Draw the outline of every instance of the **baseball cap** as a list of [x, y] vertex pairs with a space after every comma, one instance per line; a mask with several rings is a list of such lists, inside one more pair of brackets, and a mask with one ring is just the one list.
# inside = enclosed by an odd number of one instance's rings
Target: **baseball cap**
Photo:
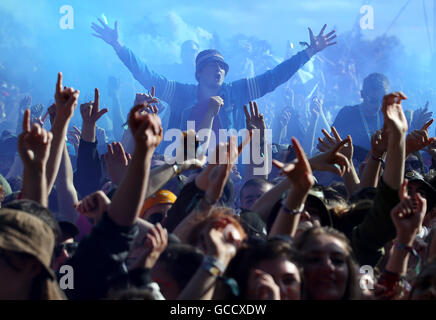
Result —
[[425, 180], [424, 176], [417, 171], [412, 170], [405, 173], [405, 178], [410, 182], [418, 181], [419, 182], [424, 186], [428, 193], [427, 199], [428, 198], [432, 198], [436, 196], [436, 189], [434, 189], [432, 185]]
[[223, 67], [225, 70], [226, 74], [227, 74], [229, 70], [229, 66], [228, 66], [220, 52], [214, 49], [209, 49], [201, 51], [197, 56], [196, 59], [196, 72], [197, 72], [207, 63], [212, 61], [216, 61], [220, 63]]
[[177, 199], [176, 195], [170, 191], [168, 190], [160, 190], [151, 196], [147, 199], [146, 200], [141, 210], [141, 214], [140, 217], [144, 216], [145, 211], [156, 205], [161, 204], [173, 204]]

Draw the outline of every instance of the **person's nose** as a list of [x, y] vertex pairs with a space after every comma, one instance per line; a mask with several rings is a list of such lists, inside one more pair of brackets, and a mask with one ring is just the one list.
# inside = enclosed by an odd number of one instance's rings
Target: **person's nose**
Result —
[[322, 271], [327, 272], [329, 273], [334, 271], [334, 265], [330, 257], [324, 257], [321, 259], [320, 266]]

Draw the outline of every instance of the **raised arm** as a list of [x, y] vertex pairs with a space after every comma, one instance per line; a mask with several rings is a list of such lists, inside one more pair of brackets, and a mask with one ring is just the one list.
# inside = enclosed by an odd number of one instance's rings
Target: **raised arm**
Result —
[[155, 149], [162, 139], [162, 129], [160, 120], [158, 116], [153, 114], [142, 114], [141, 111], [147, 104], [143, 104], [134, 107], [129, 114], [129, 125], [135, 140], [135, 147], [131, 162], [128, 168], [125, 176], [115, 193], [108, 211], [109, 217], [117, 224], [121, 226], [129, 226], [133, 224], [138, 216], [145, 199], [149, 176], [151, 159]]
[[391, 217], [396, 229], [396, 236], [392, 250], [392, 251], [385, 269], [390, 272], [395, 273], [401, 276], [405, 276], [406, 274], [409, 255], [412, 249], [415, 238], [422, 226], [422, 223], [427, 209], [426, 200], [418, 193], [414, 194], [415, 199], [412, 199], [407, 193], [407, 181], [406, 179], [402, 186], [400, 194], [401, 201], [391, 212]]
[[375, 265], [381, 257], [383, 246], [395, 237], [395, 228], [389, 213], [396, 205], [399, 201], [398, 194], [404, 179], [405, 153], [405, 142], [408, 125], [400, 102], [407, 97], [402, 92], [394, 92], [384, 97], [382, 109], [384, 117], [384, 126], [383, 130], [388, 136], [388, 142], [386, 164], [384, 173], [382, 179], [379, 184], [377, 193], [372, 207], [362, 223], [355, 227], [352, 234], [352, 245], [357, 259], [360, 264], [364, 264]]
[[95, 88], [94, 97], [94, 101], [93, 101], [80, 105], [80, 110], [82, 118], [82, 127], [81, 136], [84, 141], [92, 143], [96, 142], [96, 123], [104, 114], [108, 112], [107, 108], [100, 110], [100, 102], [99, 104], [100, 99], [99, 92], [98, 88]]
[[92, 28], [94, 32], [93, 36], [101, 39], [111, 46], [115, 51], [120, 59], [130, 71], [135, 79], [139, 82], [146, 88], [150, 88], [154, 85], [159, 94], [159, 98], [165, 101], [169, 104], [172, 102], [176, 88], [176, 82], [167, 80], [165, 77], [154, 72], [149, 69], [146, 64], [136, 57], [133, 52], [124, 46], [119, 39], [118, 22], [115, 22], [114, 28], [109, 27], [109, 25], [99, 18], [98, 20], [100, 24], [92, 23]]
[[66, 145], [65, 145], [63, 151], [62, 158], [55, 184], [56, 184], [56, 188], [59, 211], [61, 218], [57, 220], [68, 221], [74, 224], [78, 221], [79, 215], [74, 206], [77, 203], [78, 199], [77, 193], [73, 181], [73, 171], [70, 158], [68, 152]]
[[430, 119], [429, 121], [424, 124], [420, 130], [415, 130], [409, 133], [406, 138], [406, 157], [412, 153], [417, 152], [422, 149], [431, 145], [435, 140], [435, 138], [431, 137], [429, 137], [428, 130], [428, 129], [431, 125], [433, 123], [433, 119]]
[[309, 27], [310, 45], [306, 43], [307, 48], [277, 66], [273, 69], [253, 78], [237, 80], [234, 85], [244, 85], [243, 91], [246, 95], [243, 100], [244, 101], [255, 100], [274, 90], [276, 88], [288, 80], [314, 55], [328, 47], [337, 43], [332, 41], [336, 38], [335, 31], [332, 31], [327, 34], [323, 34], [327, 26], [325, 24], [319, 34], [315, 36]]
[[416, 193], [413, 200], [407, 193], [407, 180], [405, 180], [401, 188], [400, 195], [401, 201], [391, 210], [391, 217], [396, 229], [396, 234], [385, 270], [378, 283], [385, 288], [383, 296], [378, 298], [387, 299], [401, 299], [408, 295], [407, 287], [401, 284], [406, 276], [410, 254], [418, 254], [413, 248], [415, 238], [421, 227], [426, 211], [426, 199], [422, 197], [419, 193]]
[[100, 182], [102, 174], [101, 163], [97, 149], [96, 130], [96, 122], [100, 119], [102, 115], [106, 113], [107, 109], [100, 110], [99, 105], [99, 92], [96, 87], [94, 100], [83, 104], [80, 106], [80, 110], [82, 119], [82, 130], [77, 155], [77, 169], [75, 173], [75, 183], [77, 190], [82, 197], [96, 191], [100, 188]]
[[48, 195], [50, 193], [55, 181], [59, 168], [62, 156], [69, 123], [76, 107], [79, 96], [79, 91], [72, 88], [63, 87], [62, 80], [62, 73], [59, 72], [56, 86], [55, 105], [56, 114], [52, 126], [51, 131], [53, 135], [49, 158], [47, 164], [47, 183]]
[[291, 187], [289, 179], [284, 179], [279, 183], [267, 192], [262, 195], [259, 199], [258, 198], [252, 207], [255, 208], [255, 212], [261, 217], [264, 222], [267, 222], [272, 209], [277, 202], [281, 197], [283, 193], [287, 191]]
[[180, 294], [177, 300], [211, 300], [219, 277], [223, 275], [232, 258], [236, 255], [237, 247], [233, 242], [224, 235], [224, 231], [218, 228], [211, 228], [202, 233], [206, 250], [206, 255], [201, 266], [196, 272]]
[[210, 164], [202, 170], [202, 171], [196, 178], [196, 184], [200, 189], [205, 191], [204, 197], [201, 200], [196, 208], [178, 224], [173, 233], [176, 234], [182, 242], [186, 241], [193, 227], [197, 223], [199, 218], [203, 218], [207, 216], [212, 208], [220, 199], [227, 181], [230, 175], [232, 164], [230, 159], [231, 147], [236, 148], [236, 141], [235, 137], [231, 137], [231, 144], [226, 145], [227, 151], [223, 150], [223, 145], [217, 146], [217, 151], [226, 152], [227, 159], [224, 163], [218, 164]]
[[373, 135], [371, 139], [371, 152], [368, 157], [367, 162], [363, 171], [361, 175], [361, 182], [359, 188], [360, 189], [367, 187], [377, 187], [379, 180], [380, 172], [384, 159], [386, 155], [388, 139], [387, 137], [387, 133], [380, 130], [377, 130]]
[[408, 98], [402, 93], [400, 91], [384, 96], [382, 109], [384, 117], [384, 126], [383, 130], [386, 130], [388, 134], [388, 144], [386, 164], [386, 168], [383, 175], [384, 182], [391, 188], [395, 190], [399, 190], [402, 184], [404, 177], [406, 150], [406, 135], [408, 127], [406, 118], [401, 105], [401, 101]]
[[292, 163], [285, 165], [275, 160], [273, 162], [281, 171], [281, 173], [286, 175], [291, 185], [291, 187], [285, 200], [271, 229], [270, 235], [275, 235], [282, 234], [294, 237], [297, 229], [301, 214], [303, 212], [306, 199], [310, 189], [314, 183], [311, 167], [302, 148], [297, 140], [293, 137], [292, 141], [298, 159]]
[[[347, 190], [348, 195], [350, 196], [359, 189], [360, 181], [353, 164], [353, 154], [354, 150], [351, 136], [347, 136], [348, 142], [341, 150], [341, 154], [346, 157], [350, 165], [350, 170], [346, 171], [343, 176], [345, 186]], [[318, 147], [320, 151], [325, 152], [334, 146], [334, 145], [342, 140], [339, 134], [333, 125], [331, 128], [334, 139], [324, 128], [322, 131], [325, 137], [325, 140], [319, 138], [320, 145]]]
[[[252, 132], [252, 138], [250, 142], [250, 160], [248, 165], [246, 165], [244, 179], [244, 183], [254, 176], [258, 176], [267, 179], [270, 168], [267, 168], [270, 162], [269, 158], [273, 152], [269, 152], [270, 147], [267, 143], [266, 130], [266, 125], [264, 119], [264, 115], [260, 113], [256, 102], [249, 101], [249, 111], [246, 105], [243, 106], [246, 122], [246, 128]], [[256, 163], [255, 158], [262, 160], [260, 163]]]
[[33, 200], [48, 208], [48, 195], [47, 188], [46, 165], [48, 158], [51, 144], [53, 136], [51, 132], [47, 132], [37, 124], [35, 124], [30, 128], [30, 110], [28, 109], [24, 112], [23, 123], [23, 128], [22, 132], [18, 138], [18, 151], [24, 166], [23, 173], [22, 194], [22, 198]]

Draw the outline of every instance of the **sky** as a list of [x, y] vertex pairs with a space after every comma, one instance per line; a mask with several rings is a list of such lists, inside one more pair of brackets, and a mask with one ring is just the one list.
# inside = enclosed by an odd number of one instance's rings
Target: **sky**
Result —
[[[285, 0], [222, 0], [218, 1], [204, 0], [131, 0], [127, 1], [101, 0], [87, 1], [77, 0], [1, 0], [0, 5], [0, 14], [12, 17], [14, 23], [0, 31], [0, 36], [6, 32], [10, 43], [0, 43], [0, 48], [7, 46], [26, 49], [26, 56], [18, 50], [8, 57], [3, 56], [5, 51], [0, 50], [0, 60], [17, 61], [14, 72], [27, 79], [35, 90], [34, 95], [43, 100], [49, 100], [52, 95], [48, 90], [54, 83], [57, 71], [62, 69], [68, 82], [86, 88], [85, 98], [91, 97], [93, 86], [105, 87], [108, 74], [114, 74], [137, 86], [109, 46], [99, 39], [92, 36], [91, 23], [104, 14], [111, 26], [116, 19], [119, 24], [121, 41], [146, 61], [160, 64], [177, 62], [179, 58], [179, 46], [184, 40], [195, 39], [200, 43], [201, 49], [206, 49], [213, 34], [218, 34], [222, 42], [239, 33], [270, 41], [275, 56], [283, 57], [287, 40], [293, 43], [309, 40], [307, 26], [318, 32], [325, 22], [328, 26], [327, 30], [336, 29], [339, 42], [341, 34], [351, 30], [362, 17], [360, 10], [363, 5], [370, 5], [374, 10], [374, 30], [361, 30], [364, 37], [371, 39], [386, 33], [398, 37], [408, 53], [416, 56], [419, 61], [427, 62], [431, 55], [431, 47], [436, 45], [433, 34], [427, 35], [426, 20], [432, 33], [434, 23], [433, 0], [375, 0], [371, 1], [351, 0], [313, 0], [307, 1]], [[74, 30], [63, 30], [58, 26], [62, 15], [59, 11], [63, 5], [70, 5], [74, 10]], [[407, 7], [393, 25], [389, 27], [406, 2]], [[36, 61], [38, 67], [26, 68], [26, 60]], [[427, 9], [427, 19], [424, 13], [424, 4]], [[429, 43], [430, 36], [434, 44]]]

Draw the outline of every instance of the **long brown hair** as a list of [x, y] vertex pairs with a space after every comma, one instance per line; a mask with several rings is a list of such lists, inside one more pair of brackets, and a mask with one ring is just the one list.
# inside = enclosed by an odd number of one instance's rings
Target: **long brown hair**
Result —
[[[353, 300], [361, 298], [361, 291], [359, 285], [358, 270], [358, 266], [354, 259], [352, 249], [348, 239], [342, 232], [330, 227], [314, 227], [303, 232], [295, 241], [295, 248], [298, 250], [299, 258], [304, 270], [305, 264], [303, 256], [304, 246], [312, 239], [321, 235], [329, 235], [341, 241], [344, 245], [346, 253], [346, 263], [349, 270], [345, 293], [341, 300]], [[307, 298], [308, 294], [307, 289], [303, 286], [303, 297]]]

